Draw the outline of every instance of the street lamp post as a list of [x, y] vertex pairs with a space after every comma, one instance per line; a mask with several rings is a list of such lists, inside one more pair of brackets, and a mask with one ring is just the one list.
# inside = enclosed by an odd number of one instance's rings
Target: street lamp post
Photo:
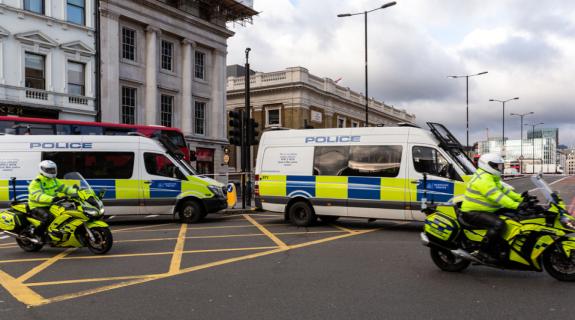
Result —
[[510, 101], [513, 100], [519, 100], [519, 97], [509, 99], [505, 100], [490, 99], [489, 101], [492, 102], [498, 102], [502, 103], [503, 108], [502, 119], [502, 150], [505, 151], [505, 104]]
[[469, 77], [477, 76], [487, 74], [488, 72], [489, 71], [486, 71], [475, 74], [469, 75], [460, 75], [448, 76], [448, 78], [454, 78], [452, 79], [462, 78], [466, 78], [466, 149], [469, 148]]
[[542, 121], [541, 123], [533, 124], [524, 124], [527, 126], [531, 126], [532, 128], [532, 161], [533, 175], [535, 172], [535, 165], [534, 167], [535, 159], [535, 136], [534, 131], [535, 133], [535, 127], [539, 125], [543, 125], [544, 124]]
[[347, 17], [364, 14], [365, 30], [365, 100], [365, 127], [369, 126], [368, 122], [369, 106], [368, 81], [368, 22], [368, 13], [383, 9], [396, 5], [395, 1], [384, 4], [378, 8], [363, 12], [350, 14], [351, 13], [339, 14], [338, 13], [337, 17]]
[[523, 121], [525, 116], [534, 114], [534, 112], [530, 112], [521, 114], [512, 113], [509, 115], [514, 116], [519, 116], [521, 120], [521, 128], [520, 149], [520, 158], [521, 156], [520, 163], [520, 173], [524, 173], [522, 172], [523, 166], [522, 168], [523, 154], [523, 128], [524, 124]]

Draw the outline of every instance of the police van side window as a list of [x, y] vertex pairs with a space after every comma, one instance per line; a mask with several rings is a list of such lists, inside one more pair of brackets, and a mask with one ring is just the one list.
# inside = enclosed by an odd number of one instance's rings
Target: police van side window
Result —
[[384, 177], [397, 177], [401, 168], [402, 146], [350, 146], [349, 160], [346, 169], [340, 174], [346, 176], [361, 176]]
[[174, 178], [182, 180], [186, 180], [185, 176], [177, 166], [173, 164], [171, 160], [165, 156], [161, 154], [151, 153], [144, 153], [144, 161], [146, 170], [148, 174], [153, 175]]
[[313, 173], [314, 175], [327, 176], [339, 176], [347, 167], [349, 156], [349, 146], [321, 146], [315, 148], [314, 154]]
[[67, 173], [72, 172], [79, 172], [87, 179], [128, 179], [132, 178], [135, 157], [133, 152], [43, 152], [42, 157], [43, 160], [53, 160], [58, 166], [58, 177], [61, 178]]
[[412, 148], [414, 167], [417, 172], [422, 173], [426, 173], [431, 175], [445, 178], [450, 179], [454, 178], [459, 180], [458, 177], [450, 177], [450, 167], [449, 163], [436, 149], [428, 147], [416, 146]]

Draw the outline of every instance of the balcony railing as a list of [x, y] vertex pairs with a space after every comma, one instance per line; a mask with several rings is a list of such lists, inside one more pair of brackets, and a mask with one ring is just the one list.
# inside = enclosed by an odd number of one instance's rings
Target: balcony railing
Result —
[[29, 99], [38, 100], [42, 100], [47, 101], [48, 99], [48, 92], [47, 92], [43, 90], [27, 88], [26, 91], [26, 98]]
[[88, 105], [88, 98], [87, 98], [83, 96], [69, 96], [68, 98], [68, 102], [72, 104]]

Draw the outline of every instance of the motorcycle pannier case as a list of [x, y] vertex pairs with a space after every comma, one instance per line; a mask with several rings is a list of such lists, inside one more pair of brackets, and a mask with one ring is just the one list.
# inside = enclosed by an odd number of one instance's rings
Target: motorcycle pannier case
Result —
[[450, 217], [440, 213], [436, 212], [428, 216], [425, 221], [424, 231], [432, 241], [445, 244], [453, 241], [457, 235], [459, 231], [459, 223], [454, 219]]
[[0, 211], [0, 230], [10, 231], [14, 231], [19, 229], [23, 225], [23, 221], [25, 220], [24, 214], [10, 210], [6, 210], [4, 211]]

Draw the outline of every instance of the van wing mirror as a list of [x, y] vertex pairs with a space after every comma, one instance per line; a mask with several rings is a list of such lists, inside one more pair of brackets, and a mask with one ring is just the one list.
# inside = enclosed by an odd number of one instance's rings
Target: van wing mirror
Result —
[[105, 189], [101, 189], [99, 193], [97, 195], [99, 199], [103, 199], [105, 195], [107, 190]]
[[448, 169], [448, 171], [449, 179], [454, 180], [462, 180], [456, 170], [453, 164], [449, 164]]

